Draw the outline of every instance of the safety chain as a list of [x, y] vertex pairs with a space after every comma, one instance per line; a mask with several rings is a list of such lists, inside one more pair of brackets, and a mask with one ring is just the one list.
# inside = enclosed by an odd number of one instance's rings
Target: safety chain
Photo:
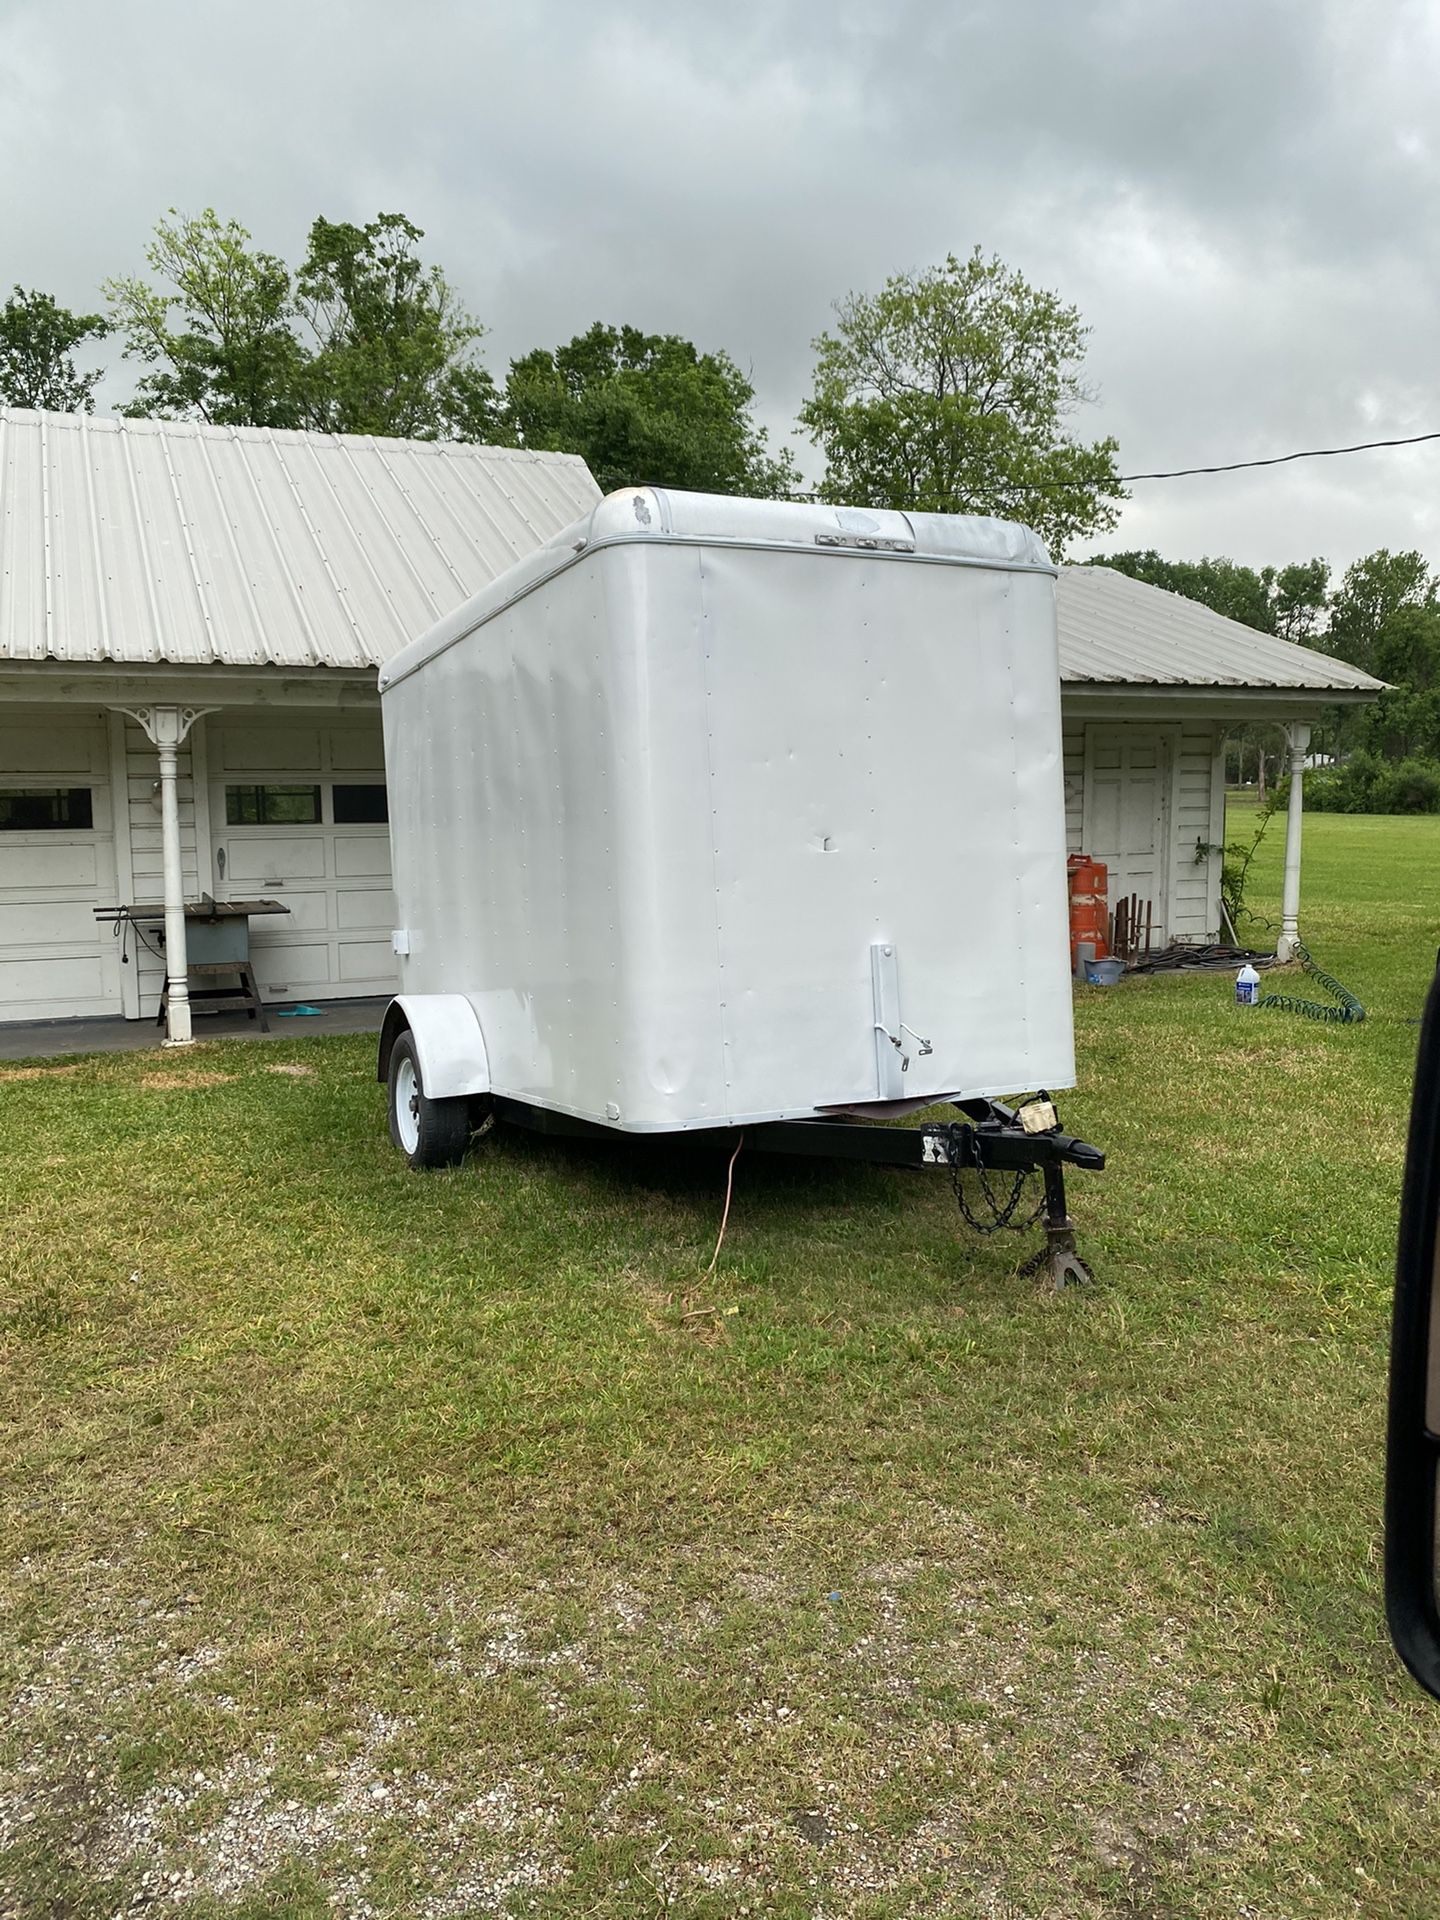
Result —
[[[992, 1189], [973, 1128], [961, 1123], [950, 1123], [930, 1131], [943, 1133], [946, 1143], [947, 1163], [955, 1197], [962, 1218], [977, 1234], [988, 1235], [1004, 1230], [1023, 1232], [1037, 1224], [1043, 1215], [1045, 1203], [1043, 1191], [1033, 1211], [1020, 1221], [1014, 1218], [1022, 1197], [1026, 1181], [1035, 1169], [1020, 1168], [1016, 1173], [1008, 1197], [1002, 1202]], [[982, 1218], [972, 1207], [965, 1191], [964, 1173], [972, 1167], [978, 1174], [984, 1207], [990, 1218]], [[965, 1160], [967, 1147], [971, 1158]]]
[[1324, 1022], [1358, 1024], [1366, 1019], [1366, 1009], [1360, 1000], [1346, 987], [1316, 964], [1305, 946], [1297, 938], [1293, 949], [1303, 969], [1338, 1004], [1328, 1005], [1296, 996], [1279, 994], [1264, 994], [1257, 1002], [1258, 1007], [1291, 1012], [1311, 1019]]

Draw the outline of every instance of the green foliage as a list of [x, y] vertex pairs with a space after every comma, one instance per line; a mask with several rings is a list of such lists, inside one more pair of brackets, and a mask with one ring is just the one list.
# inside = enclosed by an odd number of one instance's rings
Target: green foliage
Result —
[[[1422, 555], [1414, 551], [1393, 553], [1383, 548], [1350, 566], [1333, 598], [1326, 650], [1391, 683], [1391, 688], [1371, 706], [1349, 720], [1342, 739], [1391, 761], [1440, 758], [1440, 587]], [[1359, 775], [1341, 789], [1347, 797], [1369, 789]], [[1377, 804], [1376, 811], [1415, 810], [1410, 804]], [[1403, 784], [1390, 795], [1392, 801], [1413, 788]]]
[[110, 328], [99, 314], [77, 314], [58, 305], [51, 295], [16, 287], [0, 313], [0, 402], [15, 407], [66, 412], [93, 412], [93, 390], [103, 370], [80, 373], [71, 355], [83, 340], [104, 337]]
[[798, 416], [827, 461], [822, 497], [859, 505], [928, 511], [993, 513], [1024, 521], [1059, 555], [1073, 539], [1112, 528], [1125, 495], [1118, 476], [1113, 438], [1084, 445], [1064, 432], [1064, 417], [1091, 398], [1078, 373], [1088, 332], [1077, 312], [977, 248], [963, 263], [951, 254], [939, 268], [890, 278], [878, 295], [850, 294], [836, 305], [836, 331], [819, 336], [813, 391]]
[[499, 428], [498, 397], [491, 375], [473, 359], [473, 349], [485, 331], [464, 309], [438, 267], [424, 267], [416, 250], [424, 232], [401, 214], [383, 213], [363, 227], [319, 218], [314, 222], [296, 287], [299, 309], [317, 345], [304, 377], [306, 424], [319, 430], [413, 438], [495, 439]]
[[145, 258], [159, 286], [138, 277], [117, 277], [103, 283], [115, 325], [126, 339], [126, 355], [153, 369], [142, 377], [127, 412], [138, 416], [272, 427], [299, 427], [305, 424], [303, 385], [307, 356], [292, 328], [295, 311], [291, 273], [279, 257], [251, 248], [249, 231], [233, 220], [222, 223], [213, 209], [185, 217], [172, 208], [158, 224]]
[[538, 349], [512, 363], [505, 391], [505, 412], [511, 433], [523, 446], [581, 454], [603, 492], [630, 484], [648, 484], [770, 498], [793, 491], [798, 477], [790, 453], [770, 454], [766, 434], [752, 419], [753, 387], [724, 352], [702, 352], [687, 339], [598, 323], [554, 351]]
[[499, 424], [495, 384], [472, 355], [483, 330], [464, 310], [438, 268], [424, 266], [416, 250], [422, 231], [402, 215], [382, 213], [365, 226], [317, 218], [298, 277], [279, 257], [253, 248], [248, 230], [208, 209], [196, 217], [172, 211], [159, 225], [145, 258], [158, 284], [136, 277], [112, 279], [104, 287], [129, 356], [149, 366], [127, 411], [143, 416], [422, 438], [496, 438]]
[[104, 287], [128, 354], [147, 367], [128, 411], [145, 416], [424, 439], [457, 439], [575, 452], [585, 458], [603, 489], [636, 482], [765, 496], [791, 492], [799, 479], [791, 455], [772, 456], [751, 412], [754, 389], [727, 354], [701, 352], [686, 339], [600, 325], [553, 352], [539, 349], [513, 363], [503, 396], [475, 352], [485, 330], [465, 308], [439, 267], [425, 265], [418, 250], [424, 232], [401, 213], [381, 213], [365, 225], [316, 218], [299, 272], [253, 246], [247, 229], [208, 210], [194, 217], [170, 210], [145, 255], [152, 276], [110, 279]]
[[1361, 669], [1385, 676], [1378, 662], [1384, 634], [1389, 623], [1406, 608], [1436, 608], [1438, 587], [1423, 556], [1414, 550], [1395, 553], [1382, 549], [1350, 565], [1332, 599], [1325, 643], [1327, 651]]
[[1373, 670], [1392, 685], [1365, 713], [1358, 728], [1362, 744], [1394, 761], [1416, 755], [1440, 758], [1440, 606], [1405, 604], [1392, 613], [1378, 633], [1373, 648]]
[[[1307, 812], [1390, 815], [1401, 814], [1432, 814], [1440, 812], [1440, 759], [1411, 755], [1397, 761], [1388, 760], [1373, 751], [1363, 749], [1351, 755], [1342, 765], [1314, 770], [1305, 776], [1304, 799]], [[1288, 779], [1277, 790], [1277, 798], [1288, 793]]]
[[1279, 569], [1263, 568], [1261, 577], [1269, 593], [1275, 632], [1282, 638], [1307, 646], [1315, 644], [1327, 608], [1330, 571], [1328, 562], [1316, 557], [1308, 561], [1291, 563]]

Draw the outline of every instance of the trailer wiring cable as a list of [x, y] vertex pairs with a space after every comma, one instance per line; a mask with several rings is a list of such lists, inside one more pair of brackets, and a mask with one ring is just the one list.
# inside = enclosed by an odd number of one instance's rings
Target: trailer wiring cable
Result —
[[733, 1193], [733, 1182], [735, 1165], [744, 1143], [745, 1136], [743, 1130], [730, 1157], [727, 1173], [725, 1200], [719, 1232], [710, 1263], [706, 1270], [706, 1278], [713, 1277], [725, 1238]]

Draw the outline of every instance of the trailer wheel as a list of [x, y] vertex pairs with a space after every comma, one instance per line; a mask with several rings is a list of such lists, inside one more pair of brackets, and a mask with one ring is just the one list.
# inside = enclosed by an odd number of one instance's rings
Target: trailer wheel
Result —
[[470, 1101], [465, 1097], [433, 1099], [425, 1095], [413, 1038], [408, 1030], [396, 1037], [390, 1055], [388, 1078], [389, 1131], [393, 1142], [414, 1169], [458, 1165], [466, 1151], [471, 1131]]

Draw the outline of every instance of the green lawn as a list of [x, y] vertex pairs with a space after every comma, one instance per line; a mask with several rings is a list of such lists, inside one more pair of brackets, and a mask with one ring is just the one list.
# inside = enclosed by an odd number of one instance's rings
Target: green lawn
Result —
[[[1378, 1543], [1387, 1292], [1414, 1026], [1437, 942], [1440, 821], [1317, 817], [1307, 823], [1305, 930], [1314, 950], [1373, 1010], [1358, 1029], [1234, 1010], [1227, 976], [1159, 978], [1080, 994], [1081, 1085], [1063, 1115], [1113, 1156], [1071, 1194], [1098, 1284], [1057, 1296], [1013, 1276], [1017, 1251], [962, 1234], [943, 1179], [742, 1158], [726, 1250], [707, 1282], [725, 1169], [716, 1153], [563, 1147], [501, 1133], [453, 1175], [409, 1176], [389, 1148], [367, 1040], [283, 1041], [2, 1071], [4, 1395], [0, 1914], [796, 1916], [1430, 1916], [1440, 1912], [1440, 1714], [1401, 1677], [1381, 1632]], [[1258, 906], [1273, 913], [1283, 822], [1259, 862]]]

